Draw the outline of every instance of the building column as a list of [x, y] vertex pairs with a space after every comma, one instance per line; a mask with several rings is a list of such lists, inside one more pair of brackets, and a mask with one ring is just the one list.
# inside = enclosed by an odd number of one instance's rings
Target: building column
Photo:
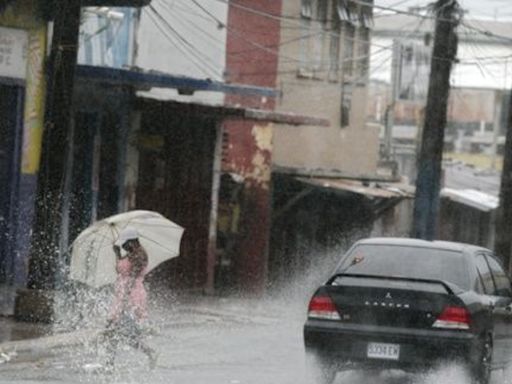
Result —
[[266, 287], [268, 264], [268, 251], [270, 236], [271, 212], [271, 180], [272, 146], [273, 129], [271, 124], [257, 123], [251, 121], [231, 120], [225, 123], [225, 141], [226, 139], [223, 167], [223, 171], [237, 174], [243, 179], [244, 187], [240, 199], [239, 233], [235, 241], [234, 250], [233, 269], [238, 288], [247, 293], [259, 295], [263, 293]]

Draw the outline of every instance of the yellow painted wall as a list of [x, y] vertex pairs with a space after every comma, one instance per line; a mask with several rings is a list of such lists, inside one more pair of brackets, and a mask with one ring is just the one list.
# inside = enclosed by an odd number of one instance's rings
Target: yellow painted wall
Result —
[[25, 101], [22, 158], [22, 174], [35, 174], [39, 171], [42, 143], [42, 139], [44, 124], [44, 117], [46, 86], [44, 70], [47, 42], [47, 22], [38, 19], [36, 14], [37, 0], [18, 0], [7, 7], [4, 13], [0, 14], [0, 27], [23, 29], [29, 32], [29, 41], [27, 55], [27, 71], [25, 89]]

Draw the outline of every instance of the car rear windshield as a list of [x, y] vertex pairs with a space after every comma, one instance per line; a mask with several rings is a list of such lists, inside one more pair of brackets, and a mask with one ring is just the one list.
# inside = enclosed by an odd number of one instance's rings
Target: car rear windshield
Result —
[[359, 245], [343, 260], [336, 273], [364, 274], [368, 275], [402, 277], [424, 279], [441, 280], [454, 284], [463, 289], [468, 290], [470, 285], [465, 261], [461, 252], [441, 249], [391, 245]]

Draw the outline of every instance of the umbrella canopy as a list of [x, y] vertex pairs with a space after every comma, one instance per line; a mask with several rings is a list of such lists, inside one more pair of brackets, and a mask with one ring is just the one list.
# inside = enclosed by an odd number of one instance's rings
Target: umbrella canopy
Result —
[[118, 239], [121, 231], [128, 227], [136, 229], [139, 234], [139, 241], [146, 250], [148, 255], [148, 271], [153, 269], [161, 263], [179, 255], [181, 239], [184, 229], [158, 213], [149, 211], [131, 211], [107, 218], [97, 222], [82, 232], [73, 242], [70, 269], [70, 278], [96, 288], [115, 282], [116, 276], [116, 257], [113, 250], [113, 246]]

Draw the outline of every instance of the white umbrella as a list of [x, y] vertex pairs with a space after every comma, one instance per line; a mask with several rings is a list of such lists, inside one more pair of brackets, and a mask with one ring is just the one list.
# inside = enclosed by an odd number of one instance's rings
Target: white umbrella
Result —
[[113, 283], [117, 277], [115, 268], [116, 258], [113, 249], [113, 245], [118, 239], [120, 233], [124, 228], [129, 227], [136, 229], [139, 233], [139, 241], [146, 250], [148, 255], [148, 271], [154, 268], [163, 262], [179, 255], [181, 238], [184, 230], [183, 228], [167, 219], [159, 213], [139, 210], [115, 215], [97, 222], [79, 234], [73, 243], [70, 267], [70, 278], [96, 288]]

